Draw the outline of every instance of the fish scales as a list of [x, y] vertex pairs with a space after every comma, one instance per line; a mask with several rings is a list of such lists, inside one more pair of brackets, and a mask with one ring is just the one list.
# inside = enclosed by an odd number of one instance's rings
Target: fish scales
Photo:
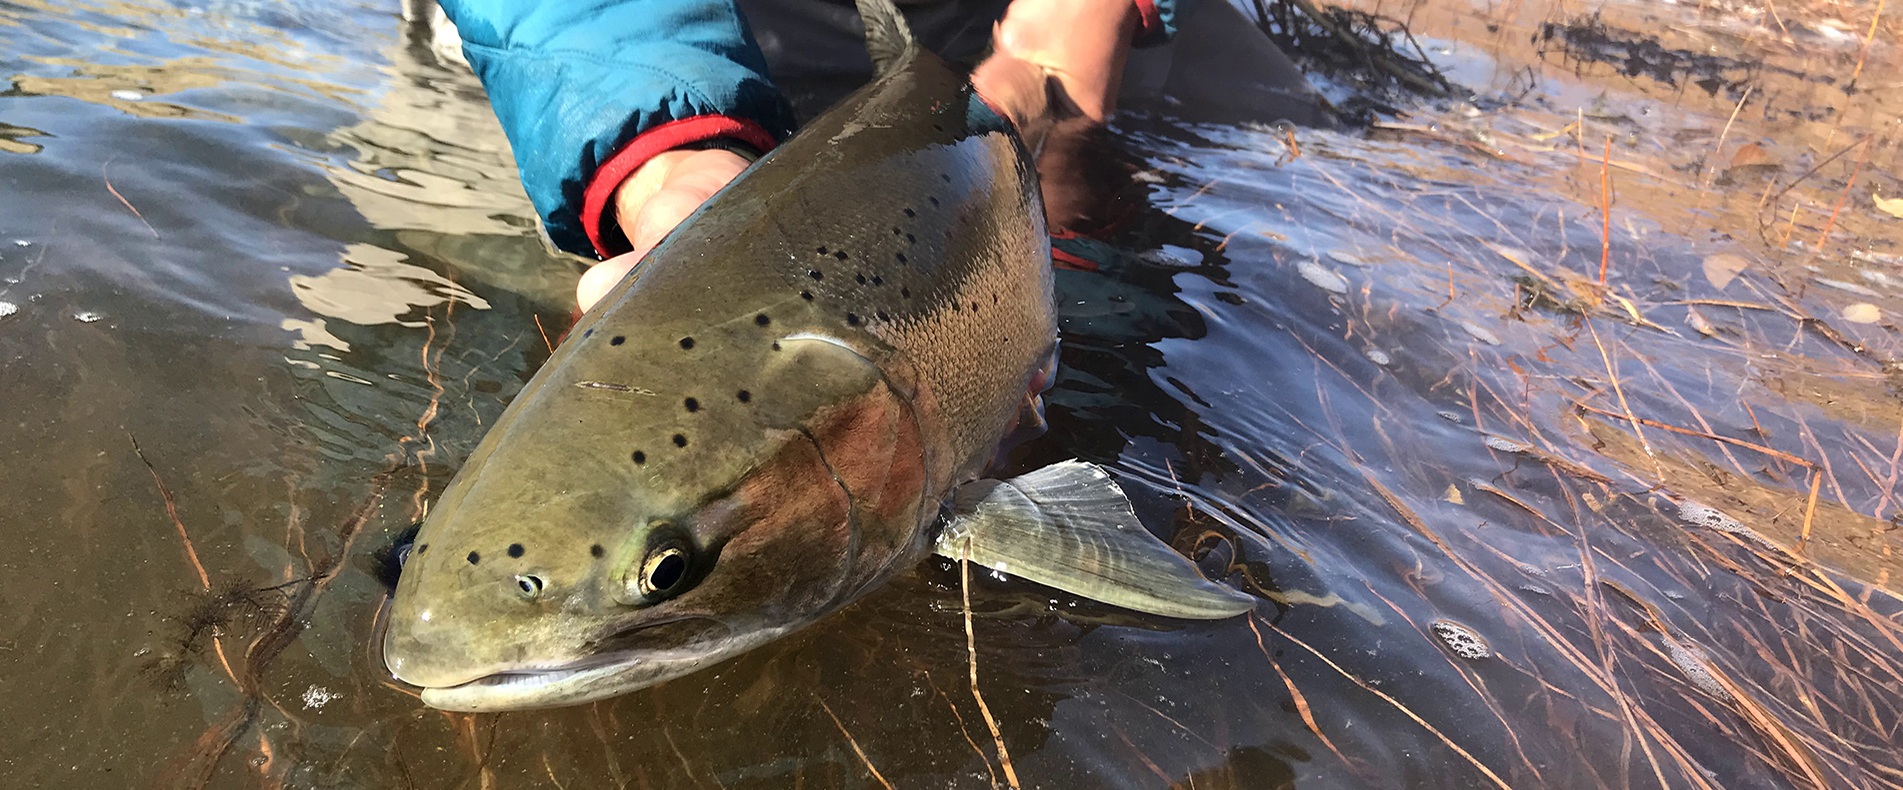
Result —
[[[926, 416], [927, 443], [944, 458], [935, 495], [982, 468], [1023, 400], [1026, 375], [1047, 357], [1056, 339], [1048, 246], [1033, 173], [1017, 143], [1005, 133], [967, 128], [970, 94], [959, 75], [945, 68], [898, 71], [888, 85], [822, 119], [722, 195], [720, 222], [688, 223], [619, 291], [609, 295], [597, 318], [577, 327], [585, 336], [570, 355], [550, 359], [550, 382], [609, 380], [655, 392], [658, 396], [638, 401], [567, 389], [567, 396], [645, 407], [646, 413], [621, 415], [621, 426], [592, 428], [626, 434], [625, 447], [650, 447], [649, 475], [667, 475], [670, 462], [705, 463], [702, 454], [670, 447], [676, 429], [704, 431], [707, 420], [756, 412], [779, 398], [751, 375], [777, 338], [806, 333], [841, 339], [917, 385], [920, 402], [934, 407]], [[677, 404], [695, 396], [708, 414], [683, 414]], [[730, 395], [750, 387], [751, 404], [737, 404]], [[615, 337], [628, 338], [621, 347], [599, 347]], [[683, 248], [706, 252], [692, 256], [669, 255]], [[694, 349], [676, 349], [683, 338], [694, 338]], [[919, 113], [922, 95], [936, 111]]]
[[[1056, 344], [1049, 250], [1032, 162], [1005, 122], [975, 98], [963, 73], [920, 51], [762, 160], [681, 225], [581, 321], [486, 436], [434, 508], [402, 573], [385, 644], [386, 661], [397, 677], [422, 686], [429, 704], [469, 710], [572, 703], [658, 682], [777, 637], [851, 600], [929, 552], [940, 501], [981, 472], [1013, 424]], [[610, 678], [594, 667], [628, 651], [644, 657]], [[528, 673], [549, 669], [531, 698], [509, 691]], [[647, 583], [664, 576], [682, 592], [652, 591]]]

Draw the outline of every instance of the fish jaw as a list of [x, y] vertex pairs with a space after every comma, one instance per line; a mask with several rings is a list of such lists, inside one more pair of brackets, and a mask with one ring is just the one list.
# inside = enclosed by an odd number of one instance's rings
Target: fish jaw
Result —
[[757, 629], [719, 641], [719, 645], [692, 650], [660, 651], [633, 651], [591, 658], [563, 667], [493, 673], [458, 685], [423, 688], [420, 695], [425, 705], [442, 710], [473, 713], [550, 708], [589, 703], [634, 691], [684, 676], [778, 639], [801, 626]]

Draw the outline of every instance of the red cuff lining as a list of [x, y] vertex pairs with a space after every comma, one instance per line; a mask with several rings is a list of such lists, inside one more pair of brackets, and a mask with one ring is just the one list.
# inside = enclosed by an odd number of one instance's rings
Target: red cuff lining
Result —
[[1134, 40], [1139, 43], [1164, 34], [1164, 27], [1158, 10], [1155, 5], [1153, 0], [1134, 0], [1140, 16], [1139, 28]]
[[603, 234], [602, 221], [619, 186], [644, 164], [658, 154], [689, 144], [719, 138], [731, 138], [751, 146], [763, 154], [773, 149], [778, 141], [762, 127], [753, 121], [720, 115], [708, 114], [672, 121], [647, 130], [625, 144], [594, 171], [584, 192], [580, 220], [589, 240], [599, 254], [605, 258], [618, 253], [608, 245], [619, 239], [625, 253], [628, 242], [618, 234]]
[[1054, 268], [1094, 273], [1100, 271], [1099, 263], [1061, 250], [1053, 249], [1052, 254]]

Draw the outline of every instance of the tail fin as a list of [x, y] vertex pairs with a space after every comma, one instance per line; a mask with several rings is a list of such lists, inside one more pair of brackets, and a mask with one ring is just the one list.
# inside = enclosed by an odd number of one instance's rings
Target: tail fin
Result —
[[909, 26], [892, 0], [855, 0], [865, 29], [866, 47], [875, 67], [875, 73], [882, 76], [896, 68], [917, 46]]

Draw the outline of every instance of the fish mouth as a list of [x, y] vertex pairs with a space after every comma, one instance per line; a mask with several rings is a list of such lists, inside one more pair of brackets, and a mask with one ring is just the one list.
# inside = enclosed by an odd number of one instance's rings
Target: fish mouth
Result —
[[464, 712], [488, 712], [561, 707], [597, 701], [672, 680], [779, 638], [790, 629], [776, 628], [751, 632], [740, 636], [728, 636], [687, 647], [659, 649], [624, 649], [549, 666], [509, 668], [454, 685], [421, 688], [421, 701], [436, 709]]
[[629, 653], [607, 657], [595, 657], [561, 666], [543, 669], [521, 669], [498, 672], [453, 686], [422, 688], [421, 700], [432, 708], [464, 712], [486, 712], [558, 707], [589, 702], [625, 693], [689, 673], [708, 662], [725, 656], [646, 656]]

